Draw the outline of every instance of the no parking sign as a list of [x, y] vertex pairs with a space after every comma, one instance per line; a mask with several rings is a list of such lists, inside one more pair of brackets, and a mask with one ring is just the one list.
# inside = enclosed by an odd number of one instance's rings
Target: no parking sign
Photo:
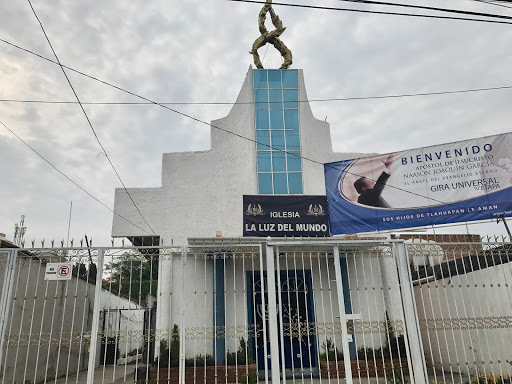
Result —
[[45, 276], [44, 280], [71, 280], [72, 274], [72, 263], [48, 263], [46, 265]]

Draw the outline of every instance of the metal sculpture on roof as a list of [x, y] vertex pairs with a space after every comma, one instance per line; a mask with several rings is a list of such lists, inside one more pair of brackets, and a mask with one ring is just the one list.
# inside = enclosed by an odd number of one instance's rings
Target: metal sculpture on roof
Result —
[[[284, 60], [284, 61], [280, 69], [288, 69], [292, 62], [292, 54], [288, 47], [278, 38], [285, 30], [279, 17], [272, 8], [272, 0], [267, 0], [266, 3], [261, 10], [258, 18], [259, 28], [261, 36], [256, 39], [253, 44], [252, 49], [249, 53], [253, 55], [255, 66], [260, 69], [264, 69], [258, 53], [258, 49], [270, 42], [281, 54]], [[266, 16], [267, 12], [270, 13], [272, 22], [276, 29], [269, 32], [265, 26]]]

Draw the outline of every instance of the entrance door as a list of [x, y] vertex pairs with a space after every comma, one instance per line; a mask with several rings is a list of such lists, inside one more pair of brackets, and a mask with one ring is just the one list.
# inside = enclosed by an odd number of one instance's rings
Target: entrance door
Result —
[[[277, 308], [279, 323], [279, 346], [284, 345], [285, 369], [295, 369], [308, 368], [316, 365], [316, 341], [310, 326], [314, 322], [313, 299], [311, 279], [311, 271], [293, 270], [279, 271], [279, 278], [276, 272], [276, 286], [280, 280], [281, 292], [281, 307]], [[268, 334], [268, 317], [267, 313], [268, 297], [265, 280], [264, 300], [262, 300], [261, 283], [261, 277], [259, 272], [248, 272], [248, 278], [249, 288], [248, 305], [254, 312], [249, 318], [250, 325], [254, 325], [259, 331], [251, 340], [253, 352], [257, 359], [258, 367], [263, 368], [265, 363], [263, 328], [263, 321], [266, 321], [265, 327], [267, 331], [267, 351], [270, 351], [270, 344]], [[280, 356], [280, 365], [282, 368], [282, 356]], [[264, 271], [264, 281], [267, 275]]]

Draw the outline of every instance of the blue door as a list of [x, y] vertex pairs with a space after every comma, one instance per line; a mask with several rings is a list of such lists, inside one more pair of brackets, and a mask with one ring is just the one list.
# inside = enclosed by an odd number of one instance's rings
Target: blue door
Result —
[[[277, 308], [278, 316], [278, 322], [282, 317], [282, 335], [279, 333], [279, 346], [284, 345], [285, 368], [298, 370], [316, 366], [316, 346], [314, 323], [313, 296], [311, 278], [311, 271], [293, 270], [279, 272], [281, 287], [281, 307]], [[266, 321], [267, 337], [267, 354], [270, 349], [268, 334], [268, 319], [267, 312], [268, 300], [266, 288], [264, 294], [265, 305], [263, 305], [261, 286], [261, 277], [259, 272], [248, 272], [248, 288], [249, 324], [255, 327], [256, 331], [251, 339], [251, 346], [256, 357], [259, 369], [263, 369], [265, 362], [263, 328], [263, 321]], [[282, 368], [282, 359], [280, 354], [280, 365]], [[276, 284], [279, 282], [276, 274]], [[266, 273], [263, 277], [266, 281]], [[278, 328], [281, 333], [281, 327]]]

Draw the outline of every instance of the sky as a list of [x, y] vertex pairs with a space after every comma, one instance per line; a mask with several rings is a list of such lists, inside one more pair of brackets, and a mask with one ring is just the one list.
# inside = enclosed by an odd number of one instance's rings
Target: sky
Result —
[[[248, 51], [259, 34], [257, 20], [261, 5], [220, 0], [140, 1], [32, 0], [32, 4], [62, 64], [160, 103], [234, 102], [253, 58]], [[512, 25], [273, 6], [287, 28], [281, 38], [293, 53], [293, 68], [303, 69], [309, 99], [364, 97], [512, 86], [510, 43], [512, 39]], [[384, 153], [509, 132], [512, 119], [512, 89], [430, 96], [341, 101], [311, 102], [314, 115], [329, 122], [335, 152]], [[15, 224], [25, 215], [26, 243], [55, 240], [56, 244], [71, 239], [92, 238], [94, 245], [109, 245], [113, 213], [71, 183], [0, 124], [0, 231], [12, 240]], [[210, 149], [210, 127], [155, 105], [85, 105], [85, 110], [100, 141], [127, 187], [160, 187], [162, 153]], [[0, 102], [0, 121], [71, 179], [107, 206], [113, 208], [115, 188], [122, 187], [78, 104]], [[76, 101], [73, 93], [60, 67], [0, 41], [0, 100]], [[53, 60], [53, 53], [27, 0], [0, 1], [0, 38]], [[142, 100], [66, 69], [70, 81], [82, 102], [137, 102]], [[396, 3], [418, 4], [512, 16], [512, 9], [471, 0], [434, 1], [392, 0]], [[194, 105], [175, 105], [171, 107], [205, 122], [226, 116], [230, 105]], [[289, 3], [358, 9], [418, 13], [411, 9], [369, 6], [334, 0], [295, 0]], [[279, 68], [282, 56], [272, 47], [259, 49], [265, 68]], [[468, 231], [484, 235], [505, 233], [502, 224], [490, 223], [470, 226]], [[447, 232], [467, 232], [465, 225], [443, 229]], [[69, 220], [71, 201], [73, 206], [70, 227]]]

